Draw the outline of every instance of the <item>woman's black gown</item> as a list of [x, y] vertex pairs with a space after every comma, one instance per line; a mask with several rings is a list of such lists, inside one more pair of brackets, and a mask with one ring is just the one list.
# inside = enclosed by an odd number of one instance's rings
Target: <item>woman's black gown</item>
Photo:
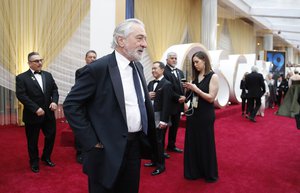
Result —
[[[187, 116], [187, 122], [185, 138], [184, 155], [184, 177], [188, 179], [194, 179], [203, 178], [209, 182], [215, 182], [218, 178], [218, 171], [216, 153], [214, 134], [214, 127], [215, 117], [214, 104], [206, 101], [199, 96], [198, 107], [194, 109], [192, 116]], [[209, 92], [209, 83], [214, 72], [211, 72], [205, 76], [205, 77], [199, 84], [197, 79], [194, 83], [203, 91], [207, 93]], [[196, 95], [195, 93], [189, 97]]]

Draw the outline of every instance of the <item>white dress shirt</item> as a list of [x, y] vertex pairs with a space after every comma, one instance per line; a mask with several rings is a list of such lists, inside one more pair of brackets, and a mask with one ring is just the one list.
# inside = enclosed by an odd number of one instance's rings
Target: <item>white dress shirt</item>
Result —
[[170, 67], [172, 75], [173, 73], [175, 77], [178, 78], [177, 69], [176, 67], [171, 67], [173, 66], [167, 65]]
[[36, 72], [30, 68], [30, 69], [32, 72], [37, 81], [40, 86], [43, 92], [43, 83], [41, 74], [35, 73], [37, 74], [33, 73]]
[[[158, 84], [158, 82], [155, 82], [153, 85], [153, 92], [155, 90]], [[156, 79], [157, 81], [161, 81], [164, 76], [162, 75], [160, 78]]]
[[[137, 96], [136, 91], [134, 85], [132, 70], [132, 67], [129, 66], [130, 61], [116, 51], [115, 50], [116, 59], [120, 73], [123, 88], [125, 104], [126, 114], [127, 124], [128, 128], [128, 132], [136, 132], [141, 130], [142, 128], [141, 120], [141, 116], [138, 104]], [[144, 88], [141, 88], [144, 100], [145, 100], [143, 89]], [[139, 85], [142, 85], [141, 81]]]

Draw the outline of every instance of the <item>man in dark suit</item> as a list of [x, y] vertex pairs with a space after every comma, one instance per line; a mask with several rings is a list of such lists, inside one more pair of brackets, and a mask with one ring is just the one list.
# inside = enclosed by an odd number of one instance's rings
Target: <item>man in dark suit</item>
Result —
[[276, 80], [275, 79], [276, 95], [276, 103], [279, 107], [281, 104], [281, 102], [284, 96], [288, 89], [288, 81], [285, 80], [287, 79], [285, 79], [283, 74], [281, 74], [281, 76], [280, 74]]
[[64, 112], [67, 119], [76, 136], [82, 145], [85, 152], [85, 156], [83, 162], [83, 170], [88, 175], [89, 189], [89, 193], [138, 193], [140, 176], [141, 155], [146, 156], [141, 142], [147, 137], [155, 136], [155, 126], [153, 108], [148, 94], [146, 81], [143, 72], [143, 68], [140, 62], [144, 50], [147, 46], [144, 24], [140, 20], [134, 19], [128, 19], [117, 26], [114, 31], [112, 47], [116, 50], [110, 54], [105, 56], [86, 66], [83, 72], [79, 76], [64, 102]]
[[[81, 73], [87, 67], [85, 66], [95, 61], [97, 57], [97, 55], [96, 51], [92, 50], [90, 50], [86, 53], [85, 58], [86, 65], [76, 70], [75, 75], [75, 81]], [[76, 157], [76, 161], [81, 164], [82, 164], [83, 158], [82, 146], [77, 138], [75, 136], [75, 141]]]
[[152, 101], [154, 109], [155, 116], [156, 136], [156, 144], [153, 145], [157, 147], [153, 159], [152, 157], [152, 162], [144, 164], [148, 167], [156, 166], [156, 169], [150, 174], [157, 175], [165, 171], [164, 141], [166, 129], [170, 120], [170, 112], [171, 108], [170, 108], [172, 96], [172, 84], [168, 80], [164, 78], [163, 74], [164, 72], [165, 66], [161, 61], [157, 61], [153, 63], [152, 74], [155, 79], [149, 82], [148, 86], [149, 96]]
[[23, 121], [25, 124], [25, 129], [28, 147], [28, 150], [30, 161], [31, 170], [36, 173], [39, 172], [39, 160], [38, 141], [40, 129], [42, 129], [43, 133], [45, 136], [44, 147], [41, 159], [47, 165], [54, 168], [55, 164], [51, 160], [51, 155], [54, 144], [56, 132], [56, 121], [54, 111], [56, 110], [59, 97], [57, 86], [50, 72], [42, 71], [42, 62], [43, 60], [38, 52], [32, 52], [28, 54], [28, 62], [30, 69], [16, 76], [16, 95], [19, 101], [24, 105], [23, 116]]
[[265, 86], [264, 79], [262, 74], [258, 73], [258, 69], [257, 66], [252, 66], [251, 70], [252, 72], [247, 75], [245, 79], [245, 84], [246, 88], [248, 91], [248, 99], [250, 116], [248, 117], [250, 121], [255, 122], [257, 122], [256, 121], [255, 117], [261, 105], [261, 97], [264, 95], [266, 87], [265, 89]]
[[172, 99], [171, 112], [172, 112], [171, 117], [171, 125], [169, 128], [168, 141], [167, 150], [170, 151], [174, 152], [181, 153], [184, 151], [183, 150], [176, 147], [176, 140], [177, 132], [179, 125], [181, 114], [184, 110], [184, 104], [185, 100], [184, 91], [182, 85], [181, 80], [185, 78], [184, 74], [181, 70], [176, 68], [177, 60], [177, 54], [173, 52], [171, 52], [167, 54], [166, 64], [167, 63], [166, 67], [164, 71], [164, 77], [169, 81], [172, 83], [173, 95]]
[[86, 63], [87, 64], [82, 67], [76, 70], [75, 75], [75, 82], [76, 80], [81, 73], [86, 67], [86, 66], [87, 65], [95, 61], [97, 57], [97, 55], [96, 51], [92, 50], [90, 50], [86, 53], [85, 57], [85, 61]]

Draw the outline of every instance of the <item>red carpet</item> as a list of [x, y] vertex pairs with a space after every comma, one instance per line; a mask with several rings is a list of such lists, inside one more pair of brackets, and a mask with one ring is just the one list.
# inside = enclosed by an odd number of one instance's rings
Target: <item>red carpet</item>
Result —
[[[225, 109], [216, 110], [217, 118], [215, 130], [216, 136], [216, 144], [220, 178], [217, 183], [207, 184], [202, 180], [188, 181], [183, 178], [183, 154], [170, 153], [171, 158], [166, 160], [166, 172], [160, 175], [152, 177], [150, 174], [153, 168], [146, 168], [142, 166], [140, 193], [216, 193], [300, 193], [300, 130], [296, 130], [295, 119], [274, 115], [275, 110], [269, 108], [265, 113], [265, 118], [257, 117], [257, 123], [253, 123], [246, 119], [240, 116], [240, 106], [236, 105]], [[9, 126], [4, 126], [0, 127], [0, 133], [1, 139], [0, 144], [1, 148], [0, 167], [0, 193], [83, 193], [87, 192], [87, 178], [81, 171], [81, 166], [75, 162], [75, 150], [66, 143], [61, 141], [61, 134], [66, 128], [68, 124], [58, 121], [58, 127], [56, 143], [52, 159], [57, 165], [52, 169], [41, 164], [39, 174], [33, 174], [29, 168], [24, 129], [23, 127]], [[185, 129], [181, 128], [178, 133], [178, 147], [183, 148]]]

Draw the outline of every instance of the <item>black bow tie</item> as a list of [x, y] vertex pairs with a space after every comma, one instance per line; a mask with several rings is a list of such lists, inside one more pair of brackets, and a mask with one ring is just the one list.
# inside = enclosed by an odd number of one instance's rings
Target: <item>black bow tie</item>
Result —
[[159, 80], [154, 80], [154, 83], [159, 83]]
[[41, 71], [34, 71], [34, 74], [41, 74]]

